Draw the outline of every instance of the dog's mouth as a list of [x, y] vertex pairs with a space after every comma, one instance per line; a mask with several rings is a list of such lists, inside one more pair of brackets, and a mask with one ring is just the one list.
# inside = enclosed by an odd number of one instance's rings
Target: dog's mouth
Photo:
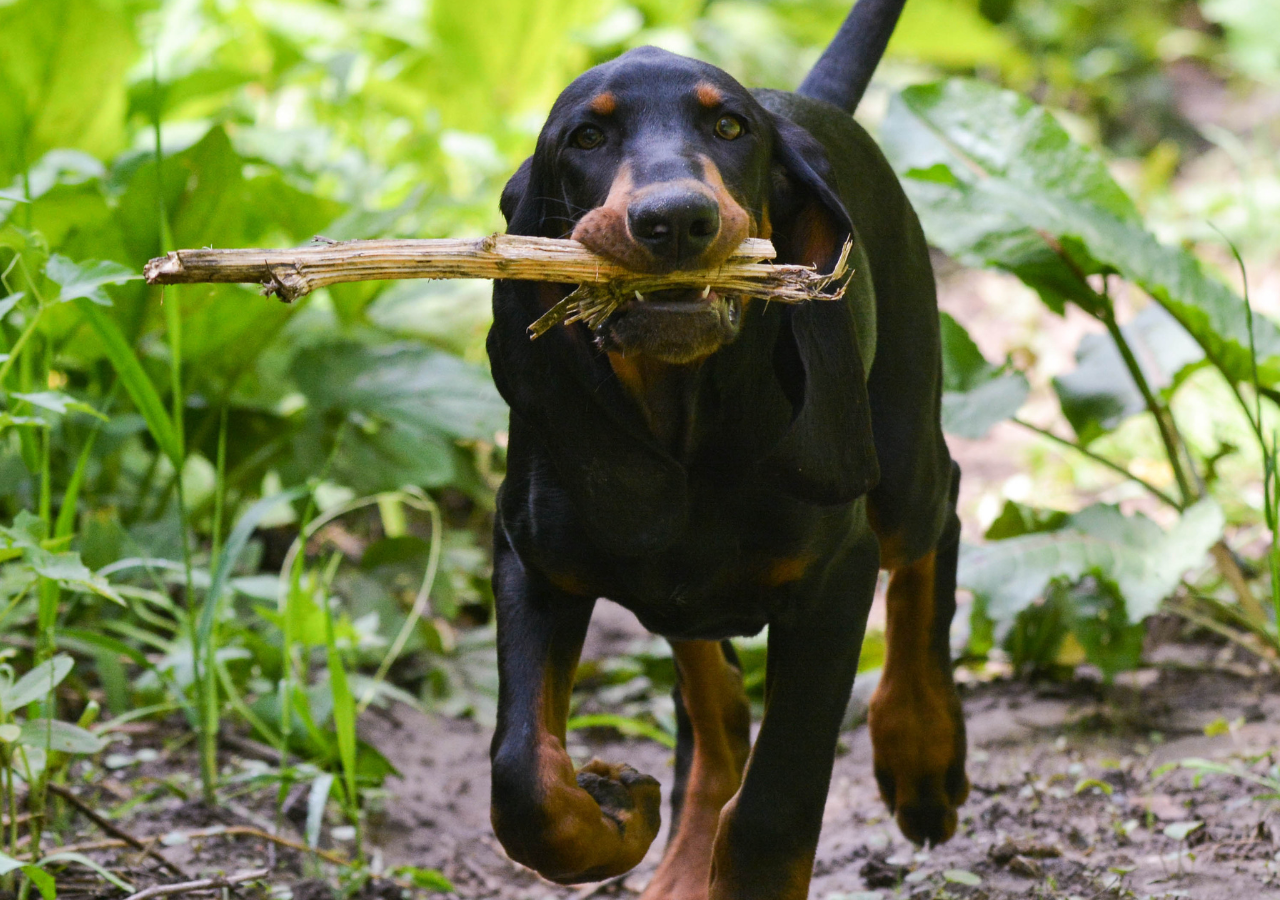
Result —
[[726, 297], [708, 287], [702, 289], [694, 288], [677, 288], [645, 293], [636, 292], [634, 298], [623, 305], [622, 310], [630, 310], [642, 304], [651, 311], [684, 315], [692, 314], [701, 315], [711, 310], [724, 315], [730, 324], [736, 324], [741, 312], [741, 298], [734, 296]]
[[726, 296], [708, 288], [678, 288], [636, 294], [596, 329], [597, 341], [603, 349], [628, 355], [641, 354], [669, 363], [686, 364], [704, 358], [735, 338], [741, 328], [743, 301], [739, 295]]

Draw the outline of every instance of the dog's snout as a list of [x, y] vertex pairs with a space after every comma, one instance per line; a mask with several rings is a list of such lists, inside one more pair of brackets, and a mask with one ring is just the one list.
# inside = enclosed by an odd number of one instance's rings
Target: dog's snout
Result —
[[634, 238], [648, 248], [655, 258], [672, 267], [678, 267], [695, 261], [712, 243], [720, 232], [720, 213], [718, 204], [714, 197], [697, 191], [681, 189], [664, 191], [648, 191], [630, 203], [627, 210], [629, 227]]

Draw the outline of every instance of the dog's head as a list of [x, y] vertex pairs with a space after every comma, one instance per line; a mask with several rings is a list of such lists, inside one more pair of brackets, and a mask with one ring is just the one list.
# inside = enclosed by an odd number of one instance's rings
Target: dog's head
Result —
[[[820, 145], [795, 125], [768, 112], [732, 77], [714, 66], [651, 47], [636, 49], [579, 77], [559, 96], [539, 137], [536, 150], [506, 186], [501, 205], [512, 233], [556, 237], [571, 236], [596, 252], [640, 274], [716, 268], [748, 237], [771, 237], [780, 215], [788, 221], [787, 250], [800, 262], [824, 265], [848, 228], [848, 217], [830, 184], [827, 161]], [[742, 326], [742, 298], [697, 289], [660, 291], [628, 302], [597, 331], [596, 340], [605, 349], [680, 364], [701, 360], [735, 337]]]

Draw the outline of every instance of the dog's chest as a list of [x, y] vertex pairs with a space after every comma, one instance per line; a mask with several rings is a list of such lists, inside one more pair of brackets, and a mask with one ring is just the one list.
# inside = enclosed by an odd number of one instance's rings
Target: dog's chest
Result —
[[503, 524], [521, 556], [562, 588], [575, 594], [606, 597], [631, 610], [649, 630], [672, 638], [709, 639], [756, 633], [814, 577], [819, 575], [844, 538], [857, 528], [861, 504], [821, 508], [777, 494], [764, 485], [695, 484], [687, 525], [666, 548], [634, 557], [605, 553], [592, 541], [591, 531], [573, 512], [566, 498], [558, 498], [552, 489], [538, 490], [523, 503], [504, 496]]

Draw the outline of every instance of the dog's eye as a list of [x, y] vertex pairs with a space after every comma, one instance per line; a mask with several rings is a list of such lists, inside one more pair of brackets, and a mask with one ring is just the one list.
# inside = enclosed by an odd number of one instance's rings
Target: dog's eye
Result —
[[589, 150], [599, 146], [604, 140], [604, 134], [600, 129], [590, 125], [586, 125], [579, 128], [574, 132], [571, 139], [574, 145], [579, 148]]
[[716, 135], [723, 139], [731, 141], [736, 139], [743, 133], [744, 129], [742, 121], [735, 116], [723, 116], [717, 121], [715, 129]]

